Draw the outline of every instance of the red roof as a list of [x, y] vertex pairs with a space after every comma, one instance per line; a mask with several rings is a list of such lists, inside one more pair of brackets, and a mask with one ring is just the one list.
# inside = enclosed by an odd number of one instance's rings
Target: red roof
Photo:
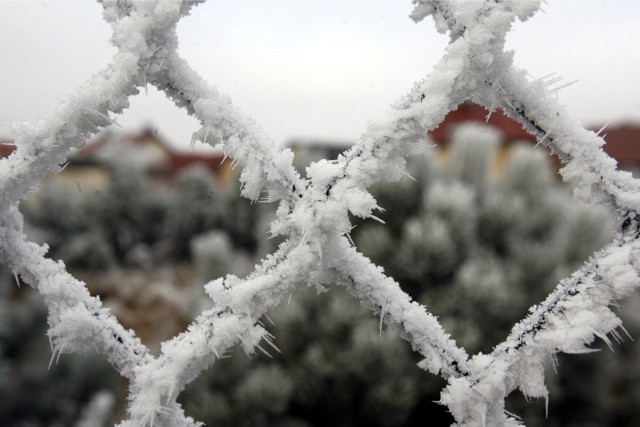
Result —
[[168, 144], [158, 136], [156, 131], [149, 127], [145, 127], [139, 131], [133, 132], [119, 132], [108, 129], [102, 132], [92, 139], [88, 141], [84, 147], [80, 150], [80, 155], [90, 157], [95, 155], [103, 147], [115, 140], [117, 144], [125, 146], [137, 146], [150, 140], [159, 145], [165, 152], [172, 152]]
[[0, 158], [4, 158], [7, 157], [14, 152], [16, 148], [12, 139], [0, 138]]
[[214, 172], [218, 172], [223, 158], [222, 154], [207, 154], [191, 152], [183, 152], [175, 150], [152, 129], [147, 128], [135, 133], [103, 133], [85, 146], [81, 151], [82, 155], [89, 157], [95, 156], [98, 151], [105, 145], [111, 142], [132, 148], [150, 142], [157, 144], [160, 149], [165, 153], [166, 157], [161, 163], [153, 167], [153, 172], [163, 174], [173, 174], [185, 168], [195, 165], [200, 165]]
[[601, 133], [606, 142], [603, 148], [610, 156], [617, 160], [620, 165], [640, 165], [640, 124], [623, 124], [615, 126], [608, 127]]
[[198, 165], [205, 167], [213, 171], [217, 171], [220, 167], [223, 159], [223, 155], [208, 155], [185, 153], [180, 153], [172, 152], [165, 166], [168, 172], [172, 173], [191, 166]]
[[[455, 110], [446, 115], [442, 123], [435, 129], [428, 134], [437, 145], [445, 145], [450, 142], [452, 130], [459, 124], [467, 122], [473, 122], [487, 124], [496, 128], [501, 131], [506, 141], [523, 140], [535, 142], [535, 138], [524, 130], [521, 124], [505, 115], [501, 108], [492, 113], [488, 119], [489, 113], [484, 107], [470, 102], [465, 102]], [[604, 151], [624, 166], [633, 165], [640, 165], [640, 123], [636, 124], [623, 124], [607, 127], [602, 136], [605, 140]], [[600, 128], [592, 128], [596, 131]]]
[[467, 122], [475, 122], [489, 125], [494, 127], [501, 131], [506, 141], [521, 140], [536, 141], [532, 135], [525, 131], [521, 124], [504, 114], [503, 109], [498, 109], [489, 115], [489, 111], [480, 105], [470, 102], [465, 102], [455, 110], [448, 113], [442, 123], [428, 134], [438, 144], [447, 144], [450, 140], [451, 132], [457, 125]]

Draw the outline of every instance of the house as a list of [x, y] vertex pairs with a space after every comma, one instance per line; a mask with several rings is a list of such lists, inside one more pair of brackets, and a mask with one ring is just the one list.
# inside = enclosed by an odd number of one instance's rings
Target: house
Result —
[[[526, 132], [520, 123], [510, 118], [500, 108], [490, 114], [484, 107], [467, 101], [446, 115], [442, 123], [428, 134], [429, 136], [440, 149], [439, 154], [442, 160], [446, 162], [447, 152], [447, 146], [450, 141], [452, 130], [460, 124], [472, 122], [485, 124], [493, 127], [500, 131], [503, 136], [502, 146], [498, 152], [494, 167], [500, 172], [514, 142], [525, 141], [536, 144], [537, 140], [530, 134]], [[622, 169], [629, 170], [640, 170], [640, 120], [634, 124], [620, 124], [607, 127], [602, 136], [606, 142], [603, 148], [608, 154], [616, 160]], [[558, 169], [561, 165], [557, 157], [553, 156]], [[592, 130], [597, 131], [602, 127], [588, 127]]]
[[3, 158], [7, 157], [15, 151], [15, 146], [13, 140], [8, 138], [0, 138], [0, 159]]
[[438, 146], [446, 146], [450, 141], [452, 132], [455, 127], [463, 123], [476, 123], [485, 124], [499, 130], [503, 136], [504, 143], [510, 143], [522, 140], [532, 142], [536, 142], [535, 137], [525, 131], [521, 124], [507, 116], [502, 109], [498, 109], [491, 114], [483, 107], [477, 104], [470, 102], [464, 102], [455, 110], [448, 113], [438, 127], [437, 127], [427, 134]]
[[176, 150], [172, 147], [154, 130], [150, 128], [145, 128], [138, 132], [128, 133], [109, 131], [103, 131], [99, 136], [92, 140], [70, 160], [79, 167], [84, 162], [94, 163], [111, 168], [121, 166], [133, 168], [143, 171], [156, 182], [170, 183], [180, 171], [197, 165], [207, 169], [221, 181], [226, 183], [231, 175], [230, 162], [222, 163], [223, 155], [219, 153], [206, 153]]
[[[601, 133], [606, 142], [603, 148], [609, 155], [618, 161], [620, 168], [636, 172], [640, 171], [640, 120], [635, 123], [629, 122], [605, 127]], [[591, 129], [597, 132], [604, 127], [600, 127]]]
[[[437, 148], [437, 154], [440, 161], [446, 162], [448, 155], [448, 148], [454, 129], [462, 123], [477, 123], [494, 127], [503, 135], [503, 143], [498, 153], [494, 167], [500, 171], [505, 160], [508, 156], [512, 143], [520, 141], [536, 142], [535, 138], [524, 130], [521, 124], [511, 119], [500, 109], [491, 114], [482, 106], [466, 101], [455, 110], [450, 112], [439, 126], [427, 134]], [[350, 147], [351, 143], [343, 141], [330, 142], [325, 140], [295, 139], [286, 144], [296, 153], [296, 167], [321, 158], [334, 159], [343, 151]]]
[[[63, 171], [50, 177], [60, 182], [64, 182], [86, 188], [98, 189], [108, 184], [113, 170], [119, 166], [139, 169], [157, 183], [170, 184], [177, 174], [187, 168], [198, 165], [211, 171], [222, 184], [227, 183], [232, 175], [230, 162], [222, 163], [223, 155], [219, 153], [184, 152], [174, 149], [151, 128], [145, 128], [137, 132], [118, 132], [106, 129], [69, 157], [69, 162]], [[12, 139], [0, 139], [0, 158], [7, 157], [15, 150]]]
[[[100, 187], [108, 183], [112, 168], [120, 164], [141, 169], [157, 182], [170, 183], [181, 170], [196, 165], [200, 165], [215, 174], [221, 183], [227, 183], [232, 177], [231, 162], [222, 162], [223, 156], [219, 153], [201, 153], [175, 150], [151, 128], [145, 128], [138, 132], [126, 133], [109, 130], [104, 131], [71, 157], [68, 165], [55, 179], [81, 183], [82, 187]], [[439, 149], [440, 160], [446, 161], [451, 134], [454, 128], [463, 123], [476, 122], [497, 128], [503, 136], [503, 143], [497, 155], [495, 167], [497, 171], [501, 170], [514, 142], [521, 141], [536, 143], [535, 138], [524, 130], [521, 124], [510, 118], [499, 109], [490, 114], [484, 107], [467, 101], [454, 110], [448, 113], [442, 123], [428, 134]], [[619, 162], [620, 167], [627, 170], [640, 171], [640, 120], [635, 123], [628, 123], [609, 126], [602, 132], [606, 143], [603, 149]], [[307, 139], [295, 139], [286, 143], [296, 154], [296, 167], [303, 169], [309, 162], [322, 158], [333, 159], [351, 146], [351, 142]], [[12, 139], [0, 138], [0, 158], [7, 157], [15, 150]], [[602, 127], [589, 127], [596, 132]], [[559, 168], [560, 163], [555, 159]]]

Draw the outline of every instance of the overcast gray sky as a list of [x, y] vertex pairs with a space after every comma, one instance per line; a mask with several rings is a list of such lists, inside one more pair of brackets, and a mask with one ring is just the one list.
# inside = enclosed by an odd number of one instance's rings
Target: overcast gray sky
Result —
[[[199, 6], [179, 24], [180, 52], [200, 74], [232, 98], [236, 106], [253, 116], [277, 143], [296, 137], [353, 140], [365, 129], [367, 121], [383, 115], [390, 103], [411, 88], [414, 81], [424, 78], [443, 53], [448, 39], [435, 31], [431, 18], [416, 25], [407, 16], [412, 8], [410, 0], [211, 0]], [[537, 78], [554, 72], [575, 83], [557, 95], [572, 115], [587, 124], [640, 120], [640, 1], [548, 0], [544, 11], [525, 23], [518, 23], [508, 38], [508, 46], [516, 51], [516, 63]], [[101, 18], [101, 7], [92, 0], [6, 1], [0, 1], [0, 136], [11, 136], [11, 123], [36, 121], [52, 111], [72, 90], [108, 64], [115, 51], [109, 44], [110, 28]], [[148, 122], [157, 123], [158, 131], [175, 144], [186, 148], [197, 123], [171, 104], [164, 96], [152, 88], [131, 100], [131, 108], [116, 120], [125, 127], [134, 129]]]

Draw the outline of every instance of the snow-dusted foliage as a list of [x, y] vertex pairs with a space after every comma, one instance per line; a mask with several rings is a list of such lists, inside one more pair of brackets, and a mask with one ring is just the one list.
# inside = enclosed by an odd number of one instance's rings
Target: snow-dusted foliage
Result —
[[[176, 23], [197, 3], [189, 1], [103, 1], [104, 17], [113, 26], [113, 44], [119, 49], [110, 66], [70, 97], [54, 115], [32, 127], [23, 126], [16, 140], [17, 150], [0, 164], [0, 259], [25, 281], [39, 290], [49, 309], [49, 332], [54, 354], [100, 350], [130, 383], [127, 418], [121, 425], [187, 426], [199, 424], [184, 414], [175, 399], [185, 386], [237, 343], [248, 353], [272, 344], [272, 338], [260, 324], [260, 318], [302, 282], [322, 288], [327, 283], [340, 283], [384, 322], [395, 325], [423, 359], [419, 366], [449, 380], [441, 398], [460, 426], [520, 424], [504, 410], [504, 398], [517, 388], [529, 397], [546, 397], [543, 364], [557, 352], [579, 353], [589, 351], [588, 345], [598, 336], [606, 341], [623, 326], [607, 305], [631, 293], [637, 286], [640, 184], [616, 168], [616, 163], [602, 152], [602, 138], [581, 128], [552, 100], [544, 81], [527, 81], [524, 71], [513, 68], [512, 55], [504, 50], [505, 35], [516, 19], [526, 20], [537, 10], [539, 1], [470, 2], [415, 0], [414, 21], [432, 15], [439, 31], [450, 33], [451, 41], [446, 53], [430, 75], [414, 87], [382, 120], [372, 123], [353, 147], [333, 162], [319, 161], [307, 168], [308, 179], [302, 179], [292, 166], [292, 152], [276, 147], [249, 118], [238, 112], [228, 99], [201, 78], [177, 55]], [[126, 331], [81, 282], [66, 272], [64, 264], [45, 258], [47, 248], [26, 241], [17, 205], [46, 173], [59, 171], [71, 150], [82, 145], [87, 137], [110, 123], [109, 113], [120, 113], [128, 104], [127, 98], [152, 83], [203, 124], [193, 138], [224, 147], [225, 154], [241, 167], [242, 194], [253, 200], [262, 199], [280, 204], [271, 232], [287, 239], [244, 280], [231, 275], [211, 282], [205, 287], [215, 306], [201, 314], [184, 333], [163, 344], [160, 356], [153, 356], [132, 331]], [[378, 205], [366, 188], [382, 178], [394, 181], [405, 175], [405, 157], [426, 145], [425, 134], [467, 98], [491, 108], [502, 107], [564, 161], [563, 178], [576, 184], [576, 196], [584, 201], [611, 204], [619, 214], [619, 236], [564, 281], [522, 321], [515, 325], [509, 337], [489, 354], [468, 355], [443, 329], [436, 317], [415, 301], [351, 244], [349, 214], [371, 218]]]

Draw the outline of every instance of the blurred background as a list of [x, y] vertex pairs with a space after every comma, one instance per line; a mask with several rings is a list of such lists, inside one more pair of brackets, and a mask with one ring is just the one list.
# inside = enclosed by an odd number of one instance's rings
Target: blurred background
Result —
[[[236, 174], [217, 149], [188, 145], [198, 124], [151, 87], [131, 99], [131, 107], [115, 119], [120, 125], [94, 136], [61, 173], [44, 179], [39, 192], [21, 205], [31, 239], [50, 245], [50, 256], [61, 261], [155, 352], [210, 304], [201, 285], [224, 274], [246, 275], [279, 241], [266, 239], [274, 207], [240, 199]], [[435, 313], [453, 337], [471, 353], [490, 351], [526, 312], [613, 235], [612, 214], [606, 208], [577, 204], [558, 176], [559, 162], [538, 147], [520, 126], [498, 111], [491, 115], [475, 104], [463, 104], [429, 135], [434, 148], [408, 162], [413, 180], [380, 184], [373, 189], [387, 224], [357, 220], [353, 235], [358, 248], [395, 278], [408, 293]], [[407, 19], [411, 2], [367, 1], [218, 1], [198, 6], [178, 27], [182, 55], [272, 135], [275, 143], [292, 147], [300, 173], [310, 161], [337, 157], [365, 129], [367, 120], [383, 115], [389, 104], [427, 74], [444, 51], [447, 38], [434, 32], [430, 21], [415, 26]], [[377, 426], [450, 425], [453, 420], [437, 402], [443, 381], [417, 368], [418, 359], [405, 342], [337, 287], [320, 296], [304, 285], [265, 321], [281, 352], [251, 358], [234, 351], [186, 388], [180, 399], [188, 414], [210, 426]], [[508, 45], [516, 51], [516, 62], [537, 78], [552, 73], [565, 78], [555, 85], [581, 79], [556, 94], [571, 114], [596, 131], [608, 123], [605, 148], [623, 168], [635, 172], [640, 166], [640, 39], [637, 34], [640, 6], [635, 2], [550, 2], [529, 23], [517, 24]], [[0, 282], [0, 426], [109, 426], [123, 417], [127, 385], [99, 354], [63, 355], [53, 363], [46, 334], [46, 309], [38, 295], [2, 268]], [[64, 96], [106, 65], [114, 51], [108, 44], [110, 29], [100, 18], [100, 5], [91, 1], [7, 2], [0, 3], [0, 82], [0, 156], [12, 155], [13, 125], [51, 115]], [[532, 426], [634, 426], [640, 424], [640, 348], [630, 339], [597, 353], [559, 358], [547, 377], [551, 394], [547, 416], [544, 401], [528, 402], [516, 391], [506, 406]], [[640, 301], [633, 297], [620, 305], [619, 313], [632, 337], [640, 336]]]
[[[417, 25], [408, 18], [413, 6], [410, 1], [368, 0], [217, 0], [198, 5], [178, 23], [179, 52], [195, 70], [229, 96], [239, 108], [253, 116], [278, 144], [300, 137], [353, 141], [365, 128], [367, 121], [384, 115], [389, 105], [412, 88], [414, 81], [424, 79], [444, 53], [449, 37], [436, 32], [430, 18]], [[578, 81], [557, 94], [572, 116], [587, 125], [639, 118], [640, 110], [640, 39], [636, 25], [640, 20], [640, 3], [633, 0], [546, 0], [542, 10], [525, 23], [517, 22], [507, 37], [507, 48], [515, 51], [515, 64], [527, 70], [533, 79], [553, 74], [562, 79], [556, 86]], [[0, 136], [10, 137], [13, 123], [35, 122], [52, 113], [70, 92], [108, 65], [116, 49], [110, 45], [111, 29], [101, 18], [101, 6], [94, 0], [5, 1], [0, 2], [0, 83]], [[160, 131], [170, 143], [187, 148], [198, 123], [173, 106], [160, 92], [151, 87], [131, 99], [131, 108], [121, 117], [114, 117], [122, 126], [138, 128], [148, 123], [164, 123]]]

